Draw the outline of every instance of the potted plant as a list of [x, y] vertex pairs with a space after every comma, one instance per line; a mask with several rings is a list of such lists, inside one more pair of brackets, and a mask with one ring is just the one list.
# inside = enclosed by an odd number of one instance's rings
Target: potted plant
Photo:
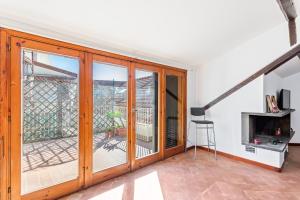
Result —
[[127, 136], [127, 128], [123, 126], [118, 126], [117, 129], [117, 133], [118, 135], [123, 137]]
[[112, 129], [111, 130], [113, 134], [117, 134], [121, 136], [126, 136], [127, 134], [127, 128], [126, 128], [122, 119], [122, 113], [118, 111], [112, 111], [107, 113], [107, 117], [112, 120], [112, 126], [108, 129]]
[[105, 133], [106, 135], [105, 134], [106, 139], [110, 139], [113, 135], [113, 129], [114, 128], [111, 127], [107, 128]]

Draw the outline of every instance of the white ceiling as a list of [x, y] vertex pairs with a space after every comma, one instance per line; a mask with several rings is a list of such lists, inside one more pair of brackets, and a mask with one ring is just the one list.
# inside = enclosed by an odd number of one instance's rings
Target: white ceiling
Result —
[[300, 72], [300, 61], [298, 56], [295, 56], [295, 57], [285, 63], [275, 70], [273, 71], [282, 78], [286, 78], [287, 77], [295, 74]]
[[80, 0], [28, 0], [24, 1], [16, 0], [0, 0], [0, 24], [11, 27], [60, 39], [65, 38], [71, 41], [98, 48], [129, 55], [139, 56], [162, 62], [171, 61], [186, 66], [198, 66], [222, 54], [232, 48], [284, 22], [285, 20], [275, 0], [220, 0], [216, 1], [208, 0], [93, 0], [86, 1]]

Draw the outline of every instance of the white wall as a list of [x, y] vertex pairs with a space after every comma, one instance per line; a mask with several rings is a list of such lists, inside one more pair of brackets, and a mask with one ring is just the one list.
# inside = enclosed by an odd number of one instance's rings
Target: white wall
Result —
[[[203, 106], [251, 75], [290, 49], [287, 24], [285, 23], [243, 44], [224, 55], [201, 67], [197, 71], [196, 86], [197, 84], [197, 105]], [[221, 102], [209, 109], [207, 113], [209, 119], [215, 121], [215, 126], [217, 142], [217, 149], [224, 152], [276, 166], [277, 161], [268, 159], [266, 154], [254, 155], [244, 151], [244, 147], [241, 143], [241, 112], [263, 112], [264, 99], [263, 82], [263, 75]]]
[[196, 88], [196, 84], [195, 86], [196, 78], [196, 69], [194, 68], [190, 69], [189, 68], [187, 75], [187, 89], [188, 87], [187, 94], [187, 147], [193, 146], [195, 142], [194, 139], [195, 129], [189, 126], [191, 124], [189, 123], [191, 119], [190, 110], [189, 108], [192, 107], [197, 106], [196, 99], [196, 94], [195, 96]]
[[289, 39], [287, 25], [288, 24], [284, 23], [279, 26], [243, 44], [224, 55], [213, 60], [198, 69], [197, 86], [198, 84], [197, 93], [197, 101], [201, 104], [205, 104], [217, 97], [222, 93], [226, 91], [266, 65], [286, 52], [289, 48]]
[[291, 126], [295, 131], [296, 132], [294, 136], [291, 141], [291, 143], [300, 143], [300, 98], [300, 73], [298, 73], [291, 76], [284, 78], [282, 84], [282, 88], [286, 89], [291, 90], [291, 108], [296, 109], [296, 111], [291, 114]]

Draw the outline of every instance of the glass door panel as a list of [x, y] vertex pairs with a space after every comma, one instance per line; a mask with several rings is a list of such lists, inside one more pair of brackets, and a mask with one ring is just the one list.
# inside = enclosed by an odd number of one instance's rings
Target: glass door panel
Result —
[[165, 118], [166, 129], [165, 132], [166, 132], [165, 139], [165, 148], [170, 148], [178, 146], [181, 142], [182, 130], [182, 108], [183, 110], [182, 103], [182, 79], [180, 76], [172, 75], [166, 75], [166, 96], [165, 103], [166, 101]]
[[136, 158], [140, 158], [148, 156], [155, 153], [159, 151], [158, 124], [158, 73], [149, 71], [139, 70], [135, 70], [135, 107], [135, 134], [136, 154]]
[[123, 164], [127, 163], [128, 143], [127, 132], [128, 128], [128, 71], [127, 67], [94, 61], [93, 64], [93, 173], [97, 172]]
[[21, 156], [21, 195], [26, 194], [78, 178], [79, 174], [79, 76], [79, 58], [68, 57], [39, 51], [22, 48], [21, 52], [21, 149], [22, 153]]

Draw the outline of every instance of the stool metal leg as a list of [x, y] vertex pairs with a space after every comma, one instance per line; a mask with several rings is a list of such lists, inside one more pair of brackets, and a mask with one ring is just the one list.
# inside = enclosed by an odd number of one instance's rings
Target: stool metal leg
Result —
[[191, 145], [191, 142], [189, 140], [190, 130], [190, 126], [191, 122], [190, 120], [188, 127], [187, 135], [186, 140], [185, 148], [185, 152], [187, 152], [187, 147], [188, 141]]
[[198, 128], [196, 123], [196, 128], [195, 137], [195, 141], [194, 154], [194, 159], [196, 159], [196, 155], [197, 145], [197, 130]]
[[210, 149], [210, 145], [209, 136], [209, 131], [208, 130], [209, 128], [207, 124], [206, 127], [207, 139], [208, 151], [209, 153]]
[[216, 153], [217, 155], [216, 148], [216, 143], [215, 136], [214, 123], [213, 125], [213, 137], [214, 143], [214, 147], [215, 153], [214, 151], [215, 157], [216, 161], [217, 160], [217, 156]]

